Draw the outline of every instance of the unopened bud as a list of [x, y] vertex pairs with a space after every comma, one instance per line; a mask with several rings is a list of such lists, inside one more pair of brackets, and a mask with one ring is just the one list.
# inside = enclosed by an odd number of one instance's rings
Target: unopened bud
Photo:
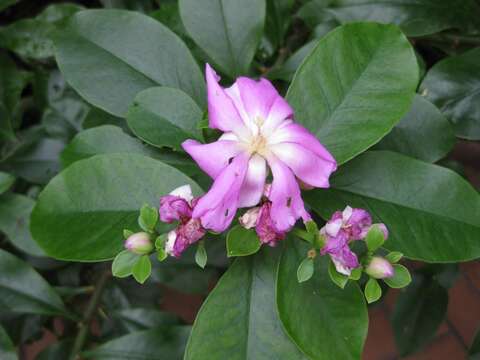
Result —
[[371, 259], [369, 264], [365, 270], [366, 273], [373, 278], [378, 279], [391, 278], [394, 274], [394, 269], [390, 262], [385, 259], [381, 257], [376, 256]]
[[150, 235], [145, 232], [138, 232], [128, 237], [128, 238], [125, 242], [125, 248], [130, 251], [136, 254], [142, 255], [150, 253], [153, 249], [153, 245], [150, 239]]

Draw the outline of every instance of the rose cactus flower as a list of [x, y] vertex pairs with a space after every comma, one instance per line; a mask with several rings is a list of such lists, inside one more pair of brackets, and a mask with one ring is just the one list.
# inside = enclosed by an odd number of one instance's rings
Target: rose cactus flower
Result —
[[167, 240], [165, 247], [165, 251], [170, 255], [176, 257], [180, 257], [183, 252], [186, 248], [199, 240], [205, 235], [206, 231], [202, 226], [200, 220], [192, 218], [192, 212], [198, 200], [193, 197], [190, 185], [184, 185], [174, 190], [168, 195], [161, 197], [159, 210], [160, 218], [163, 222], [170, 223], [174, 221], [179, 221], [178, 227], [168, 233]]
[[336, 168], [336, 161], [314, 135], [300, 125], [293, 122], [293, 110], [267, 79], [257, 81], [241, 76], [230, 88], [222, 88], [217, 82], [221, 79], [207, 63], [206, 76], [208, 97], [209, 127], [223, 131], [223, 135], [215, 142], [206, 145], [193, 140], [185, 141], [182, 146], [205, 172], [214, 179], [213, 187], [199, 200], [192, 214], [193, 218], [200, 218], [203, 227], [218, 232], [224, 231], [230, 224], [238, 208], [255, 206], [260, 202], [267, 175], [267, 163], [273, 176], [273, 180], [269, 197], [271, 203], [270, 216], [273, 228], [278, 232], [288, 231], [300, 217], [309, 220], [309, 216], [305, 209], [297, 179], [309, 187], [329, 188], [329, 176]]
[[279, 240], [283, 240], [286, 236], [286, 232], [281, 232], [277, 230], [273, 227], [273, 222], [271, 216], [271, 204], [268, 200], [262, 206], [253, 208], [248, 210], [239, 220], [240, 224], [247, 229], [254, 228], [262, 244], [266, 244], [273, 247], [277, 244]]

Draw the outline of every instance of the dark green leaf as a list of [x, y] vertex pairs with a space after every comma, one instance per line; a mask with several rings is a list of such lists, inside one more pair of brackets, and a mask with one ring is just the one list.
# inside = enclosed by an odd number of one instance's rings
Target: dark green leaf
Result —
[[0, 231], [5, 233], [10, 242], [16, 247], [28, 254], [41, 257], [46, 255], [43, 251], [32, 238], [30, 232], [30, 215], [35, 203], [35, 201], [26, 196], [18, 194], [5, 194], [0, 197]]
[[37, 356], [35, 360], [65, 360], [70, 356], [74, 341], [74, 339], [66, 339], [58, 342], [54, 343], [46, 348]]
[[183, 352], [190, 328], [187, 326], [178, 326], [169, 328], [161, 328], [145, 331], [136, 332], [110, 341], [92, 350], [83, 353], [83, 356], [88, 359], [101, 360], [129, 360], [133, 359], [140, 360], [181, 360]]
[[338, 272], [335, 267], [334, 263], [331, 261], [329, 261], [328, 272], [331, 281], [336, 284], [336, 285], [342, 289], [344, 289], [346, 285], [348, 282], [349, 277], [345, 275]]
[[222, 71], [233, 77], [247, 74], [260, 40], [264, 24], [266, 5], [265, 0], [245, 0], [241, 1], [221, 0], [207, 0], [200, 2], [196, 0], [180, 0], [179, 4], [182, 21], [191, 37], [207, 54]]
[[372, 278], [370, 278], [367, 282], [365, 288], [364, 294], [366, 299], [369, 304], [375, 302], [380, 299], [380, 298], [382, 294], [382, 290], [377, 280]]
[[393, 277], [383, 279], [388, 286], [392, 288], [401, 288], [405, 287], [409, 285], [411, 281], [411, 277], [409, 272], [407, 268], [402, 265], [398, 264], [393, 264], [394, 273]]
[[2, 11], [7, 8], [19, 2], [19, 0], [0, 0], [0, 11]]
[[399, 154], [385, 151], [375, 151], [364, 154], [338, 170], [332, 181], [333, 190], [314, 190], [305, 194], [306, 201], [325, 218], [329, 218], [333, 212], [348, 205], [365, 209], [370, 212], [376, 222], [385, 223], [389, 231], [389, 237], [384, 245], [387, 249], [399, 251], [409, 258], [433, 262], [450, 262], [467, 261], [480, 257], [480, 195], [465, 180], [452, 171], [442, 167], [425, 163]]
[[313, 276], [314, 272], [314, 260], [310, 258], [305, 258], [300, 264], [297, 270], [297, 278], [299, 283], [301, 283], [307, 281]]
[[13, 185], [15, 181], [15, 177], [13, 175], [3, 172], [0, 171], [0, 195], [9, 190], [12, 185]]
[[349, 160], [377, 142], [404, 116], [411, 106], [418, 80], [418, 67], [414, 52], [408, 41], [396, 26], [371, 23], [353, 23], [338, 28], [319, 41], [317, 46], [308, 56], [297, 71], [287, 94], [287, 99], [294, 109], [296, 119], [312, 131], [331, 152], [340, 164]]
[[172, 314], [159, 311], [154, 309], [140, 308], [128, 308], [122, 310], [116, 311], [113, 315], [114, 318], [118, 319], [125, 328], [130, 332], [152, 329], [162, 326], [179, 324], [178, 318]]
[[32, 268], [26, 263], [5, 251], [0, 249], [0, 304], [3, 311], [9, 311], [22, 313], [52, 315], [66, 315], [66, 310], [60, 298], [45, 280]]
[[436, 107], [428, 101], [417, 94], [414, 100], [412, 107], [405, 117], [394, 127], [390, 133], [377, 144], [376, 149], [396, 151], [415, 158], [429, 162], [435, 162], [446, 156], [452, 149], [455, 143], [455, 136], [452, 125]]
[[363, 295], [356, 284], [351, 282], [342, 290], [332, 283], [327, 273], [328, 261], [326, 257], [317, 258], [315, 262], [315, 274], [307, 283], [298, 283], [295, 272], [296, 268], [308, 249], [308, 245], [298, 240], [288, 240], [278, 268], [277, 289], [276, 295], [279, 314], [286, 332], [310, 359], [357, 359], [361, 358], [362, 348], [367, 334], [368, 316]]
[[457, 136], [472, 140], [480, 140], [480, 63], [478, 59], [480, 56], [480, 48], [476, 48], [461, 55], [447, 58], [436, 64], [427, 74], [421, 85], [422, 94], [429, 100], [436, 104], [440, 109], [454, 125]]
[[295, 4], [295, 0], [267, 0], [267, 9], [265, 23], [265, 34], [275, 48], [283, 44], [285, 35], [289, 27], [292, 20], [291, 10]]
[[185, 140], [191, 138], [201, 138], [201, 134], [197, 127], [197, 123], [202, 117], [202, 112], [196, 103], [186, 94], [180, 90], [171, 88], [161, 87], [157, 87], [142, 91], [136, 96], [134, 101], [127, 114], [127, 121], [129, 126], [136, 135], [149, 144], [159, 147], [168, 146], [182, 151], [181, 143]]
[[135, 229], [139, 209], [143, 203], [157, 203], [160, 196], [164, 195], [181, 185], [190, 184], [195, 194], [199, 195], [201, 191], [193, 181], [175, 169], [159, 161], [139, 155], [131, 154], [111, 154], [96, 156], [73, 164], [52, 180], [41, 193], [33, 212], [31, 228], [33, 236], [50, 256], [61, 259], [87, 261], [95, 261], [111, 259], [123, 248], [123, 238], [122, 233], [124, 228]]
[[268, 78], [275, 80], [280, 79], [286, 81], [291, 81], [295, 73], [300, 65], [310, 52], [317, 46], [318, 42], [317, 39], [309, 42], [300, 48], [289, 57], [281, 67], [277, 68], [273, 68], [271, 72], [268, 73]]
[[251, 255], [257, 252], [261, 248], [261, 243], [256, 233], [253, 229], [246, 229], [238, 224], [230, 230], [227, 235], [227, 257], [240, 256], [244, 256]]
[[447, 29], [454, 28], [462, 29], [468, 31], [477, 28], [480, 23], [477, 15], [480, 11], [480, 6], [473, 0], [386, 0], [375, 2], [368, 0], [336, 0], [330, 9], [339, 20], [344, 23], [354, 21], [372, 21], [384, 23], [393, 23], [399, 25], [408, 36], [419, 36], [431, 34]]
[[253, 360], [300, 360], [305, 358], [286, 335], [283, 330], [275, 308], [275, 274], [278, 263], [278, 250], [270, 249], [264, 249], [256, 255], [252, 257], [237, 259], [220, 280], [203, 305], [194, 324], [185, 355], [185, 360], [208, 359]]
[[83, 122], [83, 129], [88, 129], [100, 126], [107, 125], [113, 125], [121, 127], [123, 129], [127, 131], [128, 127], [125, 119], [115, 116], [98, 108], [94, 107], [91, 108]]
[[437, 284], [435, 281], [427, 279], [421, 276], [416, 276], [411, 285], [407, 288], [405, 292], [401, 292], [395, 304], [392, 321], [397, 348], [401, 356], [405, 356], [419, 350], [422, 346], [427, 344], [436, 334], [438, 328], [445, 318], [448, 304], [448, 294], [447, 290]]
[[150, 277], [151, 273], [151, 263], [150, 259], [148, 255], [141, 255], [143, 256], [139, 257], [135, 263], [132, 268], [132, 274], [133, 276], [137, 281], [138, 282], [142, 284]]
[[469, 356], [470, 354], [469, 360], [476, 360], [480, 359], [480, 331], [477, 330], [477, 332], [473, 340], [469, 350]]
[[11, 340], [6, 332], [2, 326], [0, 326], [0, 358], [3, 360], [17, 360], [18, 358], [16, 353], [15, 348]]
[[132, 273], [132, 269], [134, 265], [138, 260], [140, 256], [131, 252], [127, 250], [123, 250], [115, 257], [112, 263], [112, 274], [117, 277], [122, 278], [130, 276]]
[[161, 85], [179, 88], [191, 96], [202, 106], [205, 102], [205, 88], [201, 73], [195, 61], [185, 45], [175, 34], [154, 19], [137, 13], [119, 10], [87, 10], [78, 13], [72, 17], [67, 26], [59, 32], [56, 41], [56, 58], [60, 68], [70, 85], [90, 103], [116, 116], [123, 116], [137, 93], [147, 88]]

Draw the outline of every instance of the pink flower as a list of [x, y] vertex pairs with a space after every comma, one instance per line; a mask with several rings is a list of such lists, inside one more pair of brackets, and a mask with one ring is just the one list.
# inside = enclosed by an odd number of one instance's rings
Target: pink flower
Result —
[[150, 235], [145, 232], [139, 232], [129, 236], [126, 240], [124, 245], [127, 250], [136, 254], [142, 255], [150, 253], [153, 249], [153, 245], [150, 239]]
[[308, 130], [293, 122], [293, 111], [268, 80], [264, 79], [257, 81], [240, 76], [230, 88], [222, 88], [218, 83], [220, 78], [207, 63], [206, 74], [208, 97], [209, 127], [225, 132], [217, 141], [209, 144], [202, 144], [192, 140], [185, 141], [182, 145], [203, 170], [214, 179], [213, 186], [199, 201], [193, 212], [193, 218], [200, 218], [203, 227], [218, 232], [225, 230], [230, 224], [239, 207], [251, 207], [257, 205], [261, 199], [267, 175], [267, 163], [272, 173], [273, 180], [269, 197], [271, 202], [270, 217], [273, 227], [278, 232], [289, 231], [299, 217], [308, 219], [300, 193], [299, 180], [308, 186], [325, 188], [329, 187], [329, 176], [336, 168], [336, 162], [332, 156]]
[[277, 230], [273, 227], [273, 222], [271, 218], [271, 203], [267, 200], [262, 206], [253, 208], [247, 211], [239, 220], [240, 224], [245, 228], [249, 229], [254, 227], [257, 234], [262, 244], [266, 244], [273, 247], [277, 245], [278, 241], [282, 240], [286, 237], [286, 232], [281, 232]]
[[176, 229], [169, 232], [165, 248], [165, 251], [170, 255], [176, 257], [180, 257], [184, 250], [189, 246], [193, 244], [199, 240], [205, 235], [206, 231], [201, 225], [200, 220], [191, 218], [187, 221], [179, 225]]
[[176, 189], [169, 194], [160, 198], [160, 204], [159, 213], [161, 222], [170, 223], [174, 221], [180, 220], [183, 218], [190, 218], [192, 214], [192, 210], [190, 204], [193, 199], [193, 196], [189, 185], [185, 185]]

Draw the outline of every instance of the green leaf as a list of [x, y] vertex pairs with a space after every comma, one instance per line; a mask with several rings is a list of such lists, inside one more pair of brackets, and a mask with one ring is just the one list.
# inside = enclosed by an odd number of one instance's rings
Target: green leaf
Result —
[[267, 74], [269, 79], [275, 80], [279, 79], [290, 82], [298, 68], [303, 61], [307, 56], [318, 44], [318, 40], [312, 40], [300, 48], [296, 51], [278, 68], [273, 68], [272, 71]]
[[402, 288], [408, 286], [412, 280], [409, 272], [407, 268], [402, 265], [398, 264], [393, 264], [394, 272], [394, 276], [390, 278], [386, 278], [382, 280], [390, 287], [393, 288]]
[[297, 278], [299, 283], [301, 283], [307, 281], [313, 276], [314, 272], [314, 260], [310, 258], [305, 258], [300, 264], [297, 270]]
[[20, 313], [68, 316], [67, 312], [61, 299], [45, 280], [29, 265], [16, 257], [5, 251], [0, 249], [0, 304], [3, 311], [8, 311]]
[[385, 241], [384, 235], [380, 228], [377, 224], [374, 224], [369, 230], [365, 239], [367, 247], [370, 252], [375, 252], [376, 250], [382, 246]]
[[116, 116], [123, 116], [137, 93], [144, 89], [160, 85], [179, 88], [187, 93], [201, 105], [205, 103], [205, 86], [199, 68], [186, 46], [174, 33], [157, 21], [147, 16], [138, 13], [119, 10], [86, 10], [75, 14], [56, 38], [56, 58], [60, 69], [71, 86], [89, 102], [102, 109]]
[[477, 15], [480, 11], [480, 7], [476, 4], [474, 0], [418, 0], [414, 1], [406, 0], [386, 0], [379, 2], [373, 2], [369, 0], [338, 0], [328, 9], [334, 14], [337, 19], [343, 23], [355, 21], [371, 21], [383, 23], [393, 23], [399, 25], [408, 36], [421, 36], [435, 33], [452, 28], [458, 28], [467, 31], [478, 28], [479, 22]]
[[159, 161], [139, 155], [131, 154], [111, 154], [96, 156], [74, 163], [51, 181], [39, 196], [37, 204], [33, 211], [31, 229], [33, 236], [49, 255], [58, 259], [84, 261], [97, 261], [110, 259], [123, 249], [124, 240], [122, 234], [124, 228], [135, 229], [138, 215], [138, 209], [145, 203], [157, 203], [160, 196], [164, 195], [181, 185], [190, 184], [194, 193], [200, 195], [202, 191], [193, 181], [177, 170]]
[[265, 23], [265, 34], [275, 48], [283, 44], [285, 35], [289, 28], [291, 22], [293, 18], [291, 14], [291, 10], [295, 4], [295, 0], [267, 0], [267, 7]]
[[219, 281], [204, 303], [193, 326], [184, 360], [211, 359], [247, 360], [281, 360], [304, 359], [304, 357], [286, 335], [283, 330], [275, 308], [275, 274], [278, 263], [279, 253], [277, 249], [264, 249], [254, 256], [245, 258], [238, 258]]
[[[277, 286], [276, 296], [279, 315], [285, 329], [290, 337], [311, 360], [323, 359], [327, 360], [334, 359], [360, 359], [368, 325], [368, 316], [363, 294], [355, 283], [351, 282], [342, 290], [332, 283], [327, 273], [328, 261], [327, 257], [320, 257], [315, 260], [315, 274], [308, 282], [298, 283], [295, 270], [301, 260], [308, 249], [308, 245], [297, 239], [293, 240], [289, 239], [286, 244], [278, 269]], [[288, 359], [296, 359], [294, 356]]]
[[0, 358], [3, 360], [16, 360], [18, 359], [14, 345], [6, 332], [2, 326], [0, 324]]
[[371, 23], [354, 23], [339, 27], [320, 40], [317, 46], [308, 56], [297, 71], [287, 94], [287, 99], [294, 109], [296, 120], [311, 130], [332, 153], [339, 164], [346, 162], [376, 143], [389, 132], [392, 128], [408, 111], [414, 96], [418, 79], [418, 66], [414, 52], [409, 42], [396, 26]]
[[194, 101], [186, 94], [180, 90], [166, 87], [155, 87], [140, 92], [135, 98], [127, 113], [127, 121], [134, 134], [149, 144], [159, 147], [167, 146], [178, 150], [182, 150], [181, 143], [187, 139], [194, 138], [201, 139], [201, 134], [197, 127], [197, 123], [202, 117], [202, 111]]
[[223, 72], [233, 77], [247, 74], [262, 34], [264, 23], [266, 7], [265, 0], [244, 0], [240, 2], [224, 0], [208, 0], [200, 2], [196, 0], [180, 0], [179, 3], [181, 19], [189, 35], [205, 52]]
[[175, 326], [177, 327], [160, 328], [144, 331], [135, 332], [112, 340], [82, 354], [86, 359], [105, 360], [143, 359], [154, 360], [181, 360], [190, 328], [189, 326]]
[[199, 266], [203, 269], [204, 269], [207, 263], [207, 253], [204, 245], [203, 242], [199, 242], [195, 255], [195, 260], [198, 265]]
[[19, 2], [19, 0], [0, 0], [0, 11], [2, 11], [7, 8]]
[[15, 177], [13, 175], [3, 172], [0, 171], [0, 195], [9, 190], [9, 188], [13, 185], [15, 181]]
[[32, 210], [35, 205], [35, 201], [26, 196], [12, 193], [0, 196], [0, 231], [6, 235], [12, 245], [30, 255], [39, 257], [46, 256], [45, 253], [32, 238], [29, 230], [30, 224], [30, 215]]
[[350, 273], [349, 279], [356, 281], [357, 281], [361, 278], [363, 269], [360, 265], [360, 267], [355, 268], [351, 270], [351, 275]]
[[480, 108], [478, 105], [480, 101], [480, 64], [478, 61], [480, 54], [480, 48], [475, 48], [460, 55], [449, 57], [439, 62], [429, 70], [420, 87], [423, 95], [429, 100], [438, 106], [441, 110], [453, 124], [455, 128], [456, 135], [463, 138], [473, 140], [480, 140]]
[[140, 214], [138, 219], [138, 223], [139, 225], [144, 231], [151, 232], [154, 230], [156, 225], [158, 221], [159, 215], [158, 209], [147, 204], [144, 204], [140, 210]]
[[480, 357], [480, 332], [478, 329], [473, 340], [469, 350], [469, 356], [470, 354], [469, 360], [478, 360]]
[[119, 320], [124, 328], [129, 332], [146, 330], [163, 326], [179, 324], [179, 319], [173, 314], [159, 311], [154, 309], [144, 308], [129, 308], [131, 307], [116, 311], [112, 315], [112, 317]]
[[391, 252], [385, 256], [385, 259], [391, 263], [396, 263], [402, 259], [403, 255], [401, 252], [395, 251], [393, 251]]
[[259, 251], [261, 243], [256, 233], [253, 229], [246, 229], [240, 225], [236, 225], [228, 232], [226, 241], [227, 245], [227, 257], [244, 256], [251, 255]]
[[337, 171], [331, 182], [333, 189], [308, 191], [305, 195], [306, 202], [325, 219], [330, 217], [333, 212], [348, 205], [365, 209], [370, 212], [376, 222], [385, 223], [389, 231], [389, 237], [383, 246], [388, 249], [402, 252], [407, 258], [432, 262], [452, 262], [467, 261], [480, 257], [480, 197], [477, 191], [459, 175], [452, 171], [442, 167], [425, 163], [399, 154], [385, 151], [375, 151], [363, 154]]
[[334, 263], [330, 260], [329, 262], [328, 271], [329, 276], [332, 282], [342, 289], [344, 289], [348, 281], [349, 277], [345, 275], [338, 272], [335, 267]]
[[369, 304], [375, 302], [380, 299], [380, 298], [382, 294], [382, 290], [377, 280], [372, 278], [370, 278], [367, 282], [365, 288], [364, 294], [366, 299]]
[[437, 107], [418, 95], [416, 95], [412, 107], [405, 117], [393, 128], [391, 132], [376, 145], [376, 149], [396, 151], [415, 158], [429, 162], [435, 162], [446, 156], [452, 149], [455, 143], [455, 136], [452, 125], [450, 123]]
[[419, 276], [415, 276], [414, 280], [410, 286], [404, 292], [400, 292], [398, 299], [396, 301], [392, 319], [392, 324], [398, 351], [402, 357], [412, 354], [433, 339], [439, 327], [446, 317], [448, 302], [448, 294], [447, 290], [434, 281], [430, 279]]
[[142, 284], [150, 277], [151, 273], [151, 262], [149, 256], [150, 255], [142, 255], [135, 263], [132, 268], [132, 274], [136, 281]]
[[132, 269], [133, 267], [139, 259], [140, 256], [131, 252], [127, 250], [124, 250], [118, 254], [114, 259], [112, 263], [112, 274], [116, 277], [122, 278], [130, 276], [132, 273]]

